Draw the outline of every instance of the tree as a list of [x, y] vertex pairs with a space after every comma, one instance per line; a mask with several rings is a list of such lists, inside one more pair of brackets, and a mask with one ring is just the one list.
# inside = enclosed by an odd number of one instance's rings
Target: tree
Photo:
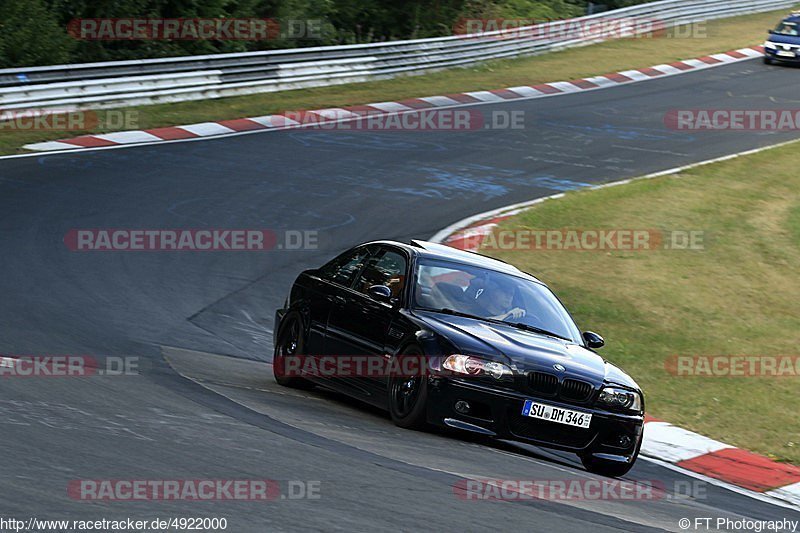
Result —
[[59, 64], [68, 62], [71, 58], [70, 53], [76, 43], [67, 35], [65, 27], [61, 25], [54, 14], [42, 0], [1, 0], [0, 5], [0, 66], [5, 67]]

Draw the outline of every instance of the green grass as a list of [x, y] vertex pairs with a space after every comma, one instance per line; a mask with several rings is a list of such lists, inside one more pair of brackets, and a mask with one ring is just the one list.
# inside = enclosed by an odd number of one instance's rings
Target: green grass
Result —
[[767, 28], [773, 27], [788, 10], [721, 19], [696, 27], [695, 38], [658, 37], [615, 40], [595, 45], [532, 57], [484, 63], [470, 68], [453, 69], [425, 75], [405, 77], [391, 80], [208, 100], [134, 107], [124, 110], [136, 112], [137, 124], [123, 128], [100, 127], [81, 131], [23, 131], [0, 128], [0, 154], [23, 152], [21, 146], [28, 143], [72, 137], [88, 133], [104, 133], [121, 129], [141, 129], [262, 115], [289, 110], [315, 109], [468, 91], [491, 89], [581, 78], [710, 54], [762, 43], [765, 38]]
[[667, 250], [628, 252], [524, 251], [489, 252], [543, 279], [560, 295], [582, 328], [600, 332], [608, 340], [602, 355], [631, 373], [645, 391], [649, 414], [709, 436], [780, 460], [800, 465], [800, 377], [678, 377], [666, 371], [665, 360], [674, 355], [800, 355], [797, 333], [800, 329], [800, 172], [800, 143], [764, 152], [697, 168], [675, 176], [644, 180], [616, 187], [568, 193], [564, 198], [548, 201], [504, 222], [502, 230], [579, 228], [689, 230], [704, 231], [705, 243], [703, 250]]

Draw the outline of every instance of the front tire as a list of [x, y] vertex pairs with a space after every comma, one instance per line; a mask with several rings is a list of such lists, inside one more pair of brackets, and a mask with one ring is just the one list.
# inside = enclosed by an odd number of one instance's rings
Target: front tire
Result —
[[313, 386], [309, 381], [301, 377], [285, 375], [286, 366], [285, 361], [287, 356], [294, 356], [303, 355], [304, 346], [300, 319], [296, 317], [289, 317], [285, 327], [281, 328], [273, 357], [273, 374], [277, 383], [282, 386], [301, 389], [308, 389]]
[[621, 477], [628, 473], [632, 468], [636, 461], [640, 452], [643, 439], [643, 435], [640, 435], [639, 440], [632, 457], [629, 462], [623, 463], [595, 458], [590, 454], [580, 456], [581, 461], [588, 472], [612, 478]]
[[623, 463], [596, 458], [590, 455], [586, 455], [580, 457], [582, 463], [586, 470], [592, 473], [613, 478], [622, 477], [630, 471], [634, 464], [636, 458], [629, 462]]
[[763, 60], [764, 64], [770, 65], [774, 64], [773, 63], [772, 59], [769, 58], [765, 56], [764, 55]]
[[[427, 426], [428, 381], [424, 371], [419, 371], [420, 375], [410, 376], [391, 376], [388, 383], [389, 397], [389, 410], [392, 420], [397, 426], [408, 429], [424, 430]], [[422, 350], [413, 347], [405, 350], [404, 355], [422, 356]]]

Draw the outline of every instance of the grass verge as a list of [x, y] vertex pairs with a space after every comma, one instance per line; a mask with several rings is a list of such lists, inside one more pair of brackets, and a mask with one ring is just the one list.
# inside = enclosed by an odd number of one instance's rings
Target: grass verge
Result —
[[721, 19], [677, 30], [669, 37], [625, 39], [531, 57], [484, 63], [473, 67], [382, 81], [197, 101], [123, 108], [123, 111], [134, 111], [129, 116], [135, 117], [135, 123], [117, 128], [101, 126], [90, 130], [59, 131], [51, 130], [22, 131], [0, 126], [0, 154], [23, 152], [22, 144], [72, 137], [89, 133], [105, 133], [122, 129], [142, 129], [262, 115], [289, 110], [315, 109], [451, 93], [509, 87], [575, 79], [691, 58], [762, 43], [768, 28], [773, 27], [788, 10], [779, 11]]
[[573, 228], [691, 230], [704, 232], [703, 250], [665, 250], [629, 252], [529, 251], [487, 252], [543, 279], [559, 294], [582, 327], [600, 332], [608, 339], [603, 355], [632, 374], [646, 392], [647, 410], [651, 415], [734, 445], [800, 465], [800, 377], [679, 377], [667, 371], [664, 363], [673, 355], [798, 355], [797, 331], [800, 327], [800, 284], [798, 280], [800, 257], [800, 155], [797, 143], [748, 156], [696, 168], [674, 176], [657, 178], [604, 189], [568, 193], [564, 198], [546, 202], [503, 222], [500, 230]]

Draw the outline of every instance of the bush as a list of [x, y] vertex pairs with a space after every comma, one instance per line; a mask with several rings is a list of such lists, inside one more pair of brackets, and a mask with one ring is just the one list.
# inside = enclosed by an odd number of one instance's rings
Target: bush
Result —
[[1, 0], [0, 5], [0, 67], [26, 66], [65, 63], [75, 58], [70, 54], [76, 43], [67, 34], [65, 28], [45, 3], [41, 0]]
[[[0, 0], [0, 65], [5, 67], [80, 62], [102, 61], [220, 53], [304, 46], [376, 42], [450, 35], [459, 20], [469, 18], [554, 19], [578, 16], [586, 12], [588, 0], [393, 0], [389, 2], [385, 0]], [[322, 36], [288, 39], [281, 38], [264, 41], [224, 41], [202, 40], [160, 41], [78, 41], [67, 34], [66, 27], [70, 20], [84, 18], [270, 18], [321, 21]], [[642, 2], [642, 0], [607, 0], [605, 4], [609, 9]]]

